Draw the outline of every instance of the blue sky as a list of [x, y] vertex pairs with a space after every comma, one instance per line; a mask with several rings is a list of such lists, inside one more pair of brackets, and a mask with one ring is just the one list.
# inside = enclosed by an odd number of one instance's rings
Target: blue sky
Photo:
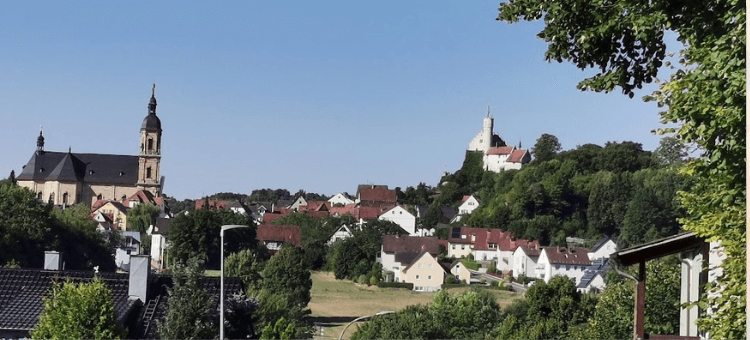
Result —
[[219, 2], [161, 1], [103, 2], [18, 2], [5, 5], [0, 14], [0, 116], [0, 142], [6, 146], [0, 153], [0, 178], [15, 170], [18, 174], [34, 152], [40, 124], [45, 126], [46, 150], [136, 155], [139, 147], [139, 132], [154, 82], [163, 131], [162, 174], [166, 176], [165, 193], [183, 200], [224, 191], [247, 193], [260, 188], [286, 188], [293, 192], [299, 189], [331, 195], [341, 191], [354, 192], [358, 183], [373, 183], [405, 187], [424, 182], [435, 186], [442, 172], [458, 170], [469, 142], [479, 130], [488, 105], [495, 120], [495, 131], [509, 143], [530, 148], [543, 132], [557, 136], [565, 150], [587, 143], [630, 140], [644, 144], [644, 149], [655, 150], [660, 137], [650, 133], [660, 126], [657, 106], [637, 99], [655, 88], [644, 89], [632, 100], [618, 92], [609, 94], [581, 92], [575, 89], [577, 82], [592, 73], [567, 64], [548, 63], [542, 58], [547, 45], [535, 36], [542, 27], [540, 23], [507, 24], [495, 20], [499, 1], [351, 1]]

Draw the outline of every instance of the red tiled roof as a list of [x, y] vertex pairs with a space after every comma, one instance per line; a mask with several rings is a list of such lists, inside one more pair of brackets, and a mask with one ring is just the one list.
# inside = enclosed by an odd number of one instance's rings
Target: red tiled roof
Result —
[[325, 201], [307, 201], [308, 204], [299, 206], [299, 211], [330, 211], [331, 206], [329, 202]]
[[507, 146], [503, 147], [493, 147], [487, 150], [486, 153], [488, 155], [507, 155], [511, 154], [514, 149], [514, 147], [510, 146]]
[[[449, 238], [447, 242], [459, 244], [473, 244], [475, 250], [494, 250], [499, 249], [503, 251], [514, 251], [518, 246], [527, 245], [533, 245], [538, 244], [538, 241], [529, 241], [525, 239], [515, 239], [513, 233], [493, 228], [484, 228], [460, 227], [461, 235], [465, 235], [467, 238]], [[494, 244], [494, 247], [490, 247], [489, 244]], [[472, 241], [472, 236], [474, 236], [474, 241]]]
[[151, 203], [155, 205], [157, 205], [154, 198], [153, 194], [151, 192], [143, 190], [139, 190], [134, 194], [127, 198], [124, 203], [131, 201], [136, 201], [140, 203]]
[[274, 241], [292, 244], [298, 247], [301, 247], [300, 236], [300, 228], [297, 226], [275, 225], [265, 224], [257, 226], [256, 236], [259, 241]]
[[396, 191], [385, 188], [377, 187], [373, 188], [371, 187], [367, 187], [360, 190], [360, 201], [366, 201], [389, 202], [396, 203]]
[[435, 237], [422, 237], [410, 236], [388, 235], [384, 235], [382, 239], [383, 243], [383, 251], [387, 253], [406, 252], [419, 252], [426, 251], [433, 255], [437, 255], [439, 252], [439, 248], [438, 239]]
[[270, 213], [266, 212], [268, 213], [263, 214], [263, 223], [269, 224], [273, 222], [273, 221], [277, 219], [285, 216], [289, 214], [275, 213]]
[[551, 247], [546, 247], [543, 251], [547, 254], [550, 264], [562, 264], [585, 265], [590, 265], [591, 263], [588, 257], [588, 249], [584, 248], [573, 248]]
[[331, 207], [330, 212], [331, 216], [342, 215], [349, 213], [348, 214], [352, 215], [355, 219], [359, 219], [359, 208], [355, 205], [357, 204], [348, 204], [350, 205], [335, 207]]
[[462, 199], [462, 202], [466, 202], [471, 196], [469, 195], [464, 195]]
[[329, 212], [327, 211], [307, 211], [308, 216], [313, 217], [325, 217], [329, 216]]
[[362, 207], [358, 208], [359, 210], [359, 217], [364, 220], [375, 220], [384, 212], [388, 210], [393, 207], [386, 208], [376, 207], [371, 207], [367, 206], [369, 207]]
[[97, 210], [110, 201], [103, 199], [99, 199], [101, 200], [97, 200], [91, 207], [91, 211], [93, 212]]
[[513, 150], [507, 161], [508, 162], [518, 163], [522, 162], [523, 158], [527, 151], [525, 150]]

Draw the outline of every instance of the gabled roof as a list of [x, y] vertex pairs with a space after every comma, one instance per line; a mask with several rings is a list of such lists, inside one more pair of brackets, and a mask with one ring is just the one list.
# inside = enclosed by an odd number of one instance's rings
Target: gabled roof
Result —
[[263, 224], [257, 226], [256, 238], [261, 241], [271, 241], [288, 243], [300, 247], [301, 245], [300, 229], [298, 226], [278, 225]]
[[151, 230], [151, 234], [163, 235], [167, 235], [169, 230], [170, 222], [171, 224], [171, 219], [167, 218], [157, 217], [156, 220], [153, 230]]
[[[92, 207], [94, 213], [95, 212], [99, 210], [103, 207], [109, 204], [122, 213], [126, 215], [128, 208], [126, 207], [121, 203], [116, 201], [98, 200]], [[93, 208], [96, 207], [96, 209]]]
[[504, 146], [502, 147], [493, 147], [489, 148], [486, 152], [487, 155], [510, 155], [514, 149], [514, 147], [510, 146]]
[[439, 252], [438, 238], [434, 237], [401, 236], [401, 235], [385, 235], [382, 237], [383, 245], [383, 251], [384, 253], [417, 252], [426, 251], [433, 255], [437, 255]]
[[590, 265], [591, 263], [588, 257], [588, 249], [584, 248], [573, 248], [551, 247], [547, 247], [543, 250], [546, 254], [550, 264], [581, 265]]
[[359, 207], [359, 218], [363, 219], [364, 220], [376, 220], [382, 213], [384, 211], [391, 208], [392, 207]]
[[[423, 251], [419, 253], [416, 253], [416, 255], [408, 264], [402, 271], [402, 272], [406, 272], [407, 271], [417, 262], [423, 257], [425, 256], [429, 256], [434, 262], [438, 264], [438, 266], [436, 266], [444, 271], [446, 270], [441, 266], [439, 264], [432, 254], [431, 254], [426, 251]], [[400, 256], [396, 253], [396, 257]]]
[[535, 245], [526, 245], [520, 246], [516, 249], [521, 249], [526, 255], [527, 256], [532, 257], [536, 257], [540, 256], [542, 248], [539, 247], [537, 242]]
[[369, 186], [367, 187], [363, 187], [358, 190], [360, 201], [368, 201], [383, 202], [396, 203], [396, 190], [390, 190], [385, 186]]
[[36, 180], [81, 181], [93, 184], [106, 184], [135, 185], [138, 180], [138, 156], [122, 155], [77, 153], [63, 152], [52, 152], [44, 151], [39, 154], [35, 152], [17, 179], [22, 180]]
[[598, 241], [595, 245], [590, 248], [591, 253], [592, 252], [595, 252], [601, 248], [603, 246], [609, 241], [611, 240], [608, 236], [604, 236], [603, 238]]
[[513, 150], [508, 159], [507, 162], [516, 163], [522, 163], [525, 155], [526, 155], [527, 151], [528, 150]]

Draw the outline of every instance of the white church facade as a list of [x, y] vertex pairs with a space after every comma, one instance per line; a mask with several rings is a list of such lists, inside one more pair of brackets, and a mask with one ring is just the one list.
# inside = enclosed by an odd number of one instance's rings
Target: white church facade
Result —
[[499, 172], [504, 170], [519, 169], [525, 164], [531, 161], [531, 156], [528, 150], [517, 148], [513, 146], [508, 146], [499, 136], [494, 133], [494, 118], [488, 112], [483, 120], [482, 129], [469, 143], [468, 151], [477, 151], [483, 153], [483, 168], [487, 171]]

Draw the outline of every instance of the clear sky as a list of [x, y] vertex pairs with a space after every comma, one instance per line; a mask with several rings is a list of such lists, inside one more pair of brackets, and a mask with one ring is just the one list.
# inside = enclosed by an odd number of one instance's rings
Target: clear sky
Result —
[[0, 13], [0, 138], [0, 179], [14, 170], [18, 174], [34, 152], [40, 125], [44, 125], [45, 150], [137, 155], [139, 148], [139, 131], [151, 93], [151, 83], [156, 83], [157, 113], [163, 124], [162, 173], [166, 178], [164, 193], [184, 200], [223, 191], [245, 193], [261, 188], [299, 189], [331, 195], [341, 191], [355, 192], [358, 184], [370, 183], [406, 187], [423, 182], [434, 186], [443, 172], [459, 169], [469, 142], [479, 131], [488, 105], [495, 120], [495, 132], [510, 144], [530, 148], [543, 132], [556, 135], [566, 150], [588, 142], [602, 145], [608, 141], [636, 141], [649, 150], [656, 149], [660, 137], [649, 132], [660, 126], [657, 106], [637, 99], [654, 89], [644, 89], [632, 100], [618, 92], [610, 94], [579, 92], [575, 84], [593, 71], [582, 71], [569, 64], [548, 63], [542, 58], [547, 45], [536, 37], [542, 23], [507, 24], [495, 20], [499, 0], [449, 1], [163, 1], [7, 2]]

